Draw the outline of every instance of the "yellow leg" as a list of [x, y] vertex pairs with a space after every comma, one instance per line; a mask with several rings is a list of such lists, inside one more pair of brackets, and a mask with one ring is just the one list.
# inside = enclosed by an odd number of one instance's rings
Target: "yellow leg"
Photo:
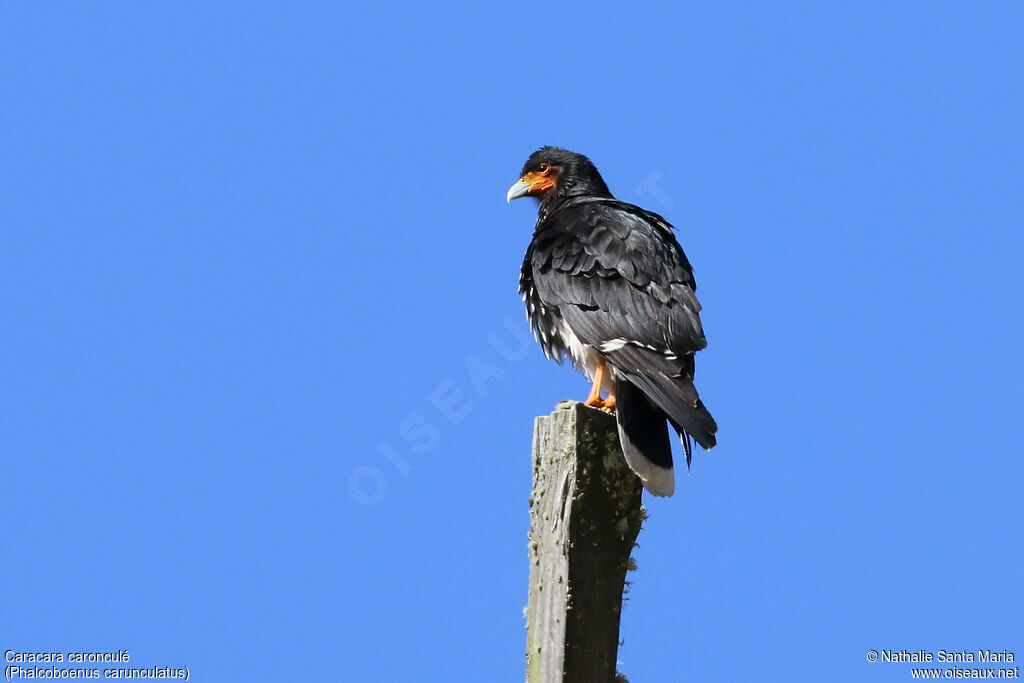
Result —
[[616, 385], [613, 381], [607, 399], [605, 399], [601, 408], [607, 412], [611, 413], [615, 411], [616, 403]]
[[584, 404], [591, 407], [596, 407], [603, 408], [603, 401], [601, 398], [601, 388], [604, 380], [605, 366], [605, 361], [601, 359], [595, 373], [591, 390]]
[[609, 413], [614, 412], [616, 404], [615, 386], [613, 382], [607, 399], [601, 399], [601, 391], [607, 370], [605, 361], [601, 359], [595, 373], [591, 390], [584, 404], [588, 406], [602, 409]]

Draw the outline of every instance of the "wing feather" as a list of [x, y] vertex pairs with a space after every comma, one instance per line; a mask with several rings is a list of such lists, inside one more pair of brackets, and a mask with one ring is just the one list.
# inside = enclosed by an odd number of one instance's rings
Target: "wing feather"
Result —
[[679, 358], [703, 348], [706, 344], [699, 316], [700, 306], [695, 294], [695, 285], [690, 264], [667, 224], [661, 218], [628, 204], [610, 200], [605, 203], [591, 203], [565, 209], [548, 218], [557, 228], [557, 233], [546, 247], [533, 251], [533, 266], [538, 292], [544, 304], [558, 313], [584, 343], [599, 348], [615, 340], [620, 340], [671, 357], [681, 371], [687, 363]]

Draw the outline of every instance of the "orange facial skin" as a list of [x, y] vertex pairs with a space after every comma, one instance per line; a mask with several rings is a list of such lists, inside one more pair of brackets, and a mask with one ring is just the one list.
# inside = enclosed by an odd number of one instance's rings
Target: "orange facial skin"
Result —
[[520, 179], [520, 182], [530, 186], [530, 190], [527, 196], [542, 197], [555, 186], [558, 167], [554, 166], [546, 166], [544, 170], [538, 170], [529, 172]]

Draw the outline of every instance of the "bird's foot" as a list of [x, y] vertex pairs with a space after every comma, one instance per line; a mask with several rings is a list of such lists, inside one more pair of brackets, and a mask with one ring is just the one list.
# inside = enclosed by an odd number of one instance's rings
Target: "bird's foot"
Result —
[[614, 413], [616, 405], [616, 400], [614, 396], [610, 396], [606, 399], [603, 399], [599, 396], [595, 398], [588, 398], [584, 403], [584, 405], [602, 410], [609, 413]]

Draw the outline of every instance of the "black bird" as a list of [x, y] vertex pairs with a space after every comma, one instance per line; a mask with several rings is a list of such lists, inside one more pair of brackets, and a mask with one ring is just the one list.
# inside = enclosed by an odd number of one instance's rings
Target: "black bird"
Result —
[[507, 201], [528, 195], [539, 200], [539, 216], [521, 270], [520, 287], [530, 322], [546, 356], [561, 362], [566, 355], [594, 383], [585, 404], [615, 412], [623, 451], [627, 462], [652, 494], [669, 497], [674, 491], [674, 477], [668, 423], [683, 441], [688, 467], [692, 456], [691, 438], [707, 450], [716, 444], [717, 425], [699, 398], [694, 382], [694, 354], [706, 346], [691, 265], [672, 231], [672, 227], [662, 216], [614, 198], [593, 163], [586, 156], [555, 147], [543, 147], [528, 158], [519, 181], [508, 190]]

